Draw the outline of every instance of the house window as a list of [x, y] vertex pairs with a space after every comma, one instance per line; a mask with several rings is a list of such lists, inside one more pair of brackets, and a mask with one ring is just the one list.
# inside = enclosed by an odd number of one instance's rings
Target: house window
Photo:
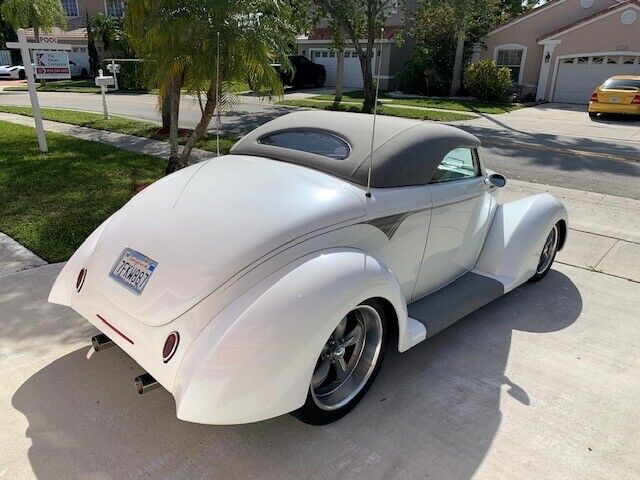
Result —
[[511, 73], [511, 81], [514, 83], [519, 83], [522, 66], [524, 48], [502, 48], [497, 50], [496, 59], [496, 65], [500, 67], [508, 67]]
[[122, 18], [124, 15], [124, 0], [105, 0], [106, 10], [105, 8], [107, 16], [112, 16], [118, 18]]
[[61, 0], [61, 3], [67, 17], [77, 17], [78, 15], [78, 8], [77, 1], [75, 0]]
[[323, 51], [322, 53], [322, 57], [328, 57], [328, 53], [327, 51]]

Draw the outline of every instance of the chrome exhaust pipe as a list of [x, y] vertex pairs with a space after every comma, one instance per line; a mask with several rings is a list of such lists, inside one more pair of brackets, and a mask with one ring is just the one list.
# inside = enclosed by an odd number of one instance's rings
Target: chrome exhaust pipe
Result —
[[103, 350], [109, 347], [114, 345], [114, 342], [108, 337], [105, 334], [101, 333], [96, 335], [91, 338], [91, 342], [94, 350], [96, 351]]
[[134, 378], [135, 387], [138, 393], [141, 394], [145, 393], [156, 388], [160, 385], [155, 378], [150, 375], [150, 374], [146, 372]]

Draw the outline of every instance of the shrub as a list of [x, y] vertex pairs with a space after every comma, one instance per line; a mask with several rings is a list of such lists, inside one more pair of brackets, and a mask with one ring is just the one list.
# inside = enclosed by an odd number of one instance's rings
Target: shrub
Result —
[[508, 92], [511, 85], [511, 79], [510, 70], [505, 67], [497, 67], [494, 61], [488, 60], [481, 60], [468, 66], [465, 73], [465, 87], [469, 94], [482, 100], [501, 101], [506, 101], [508, 97]]
[[428, 95], [442, 95], [447, 93], [449, 84], [452, 62], [440, 61], [434, 59], [443, 57], [448, 58], [448, 56], [441, 53], [442, 48], [439, 47], [435, 49], [431, 47], [417, 46], [405, 64], [403, 69], [399, 76], [399, 87], [403, 92], [408, 93]]

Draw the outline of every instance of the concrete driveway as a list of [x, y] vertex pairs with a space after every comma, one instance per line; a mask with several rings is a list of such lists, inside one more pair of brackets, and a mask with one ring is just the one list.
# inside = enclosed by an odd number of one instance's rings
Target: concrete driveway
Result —
[[455, 123], [483, 137], [488, 136], [538, 144], [542, 146], [556, 146], [560, 148], [573, 148], [584, 151], [598, 152], [631, 157], [640, 160], [640, 116], [612, 116], [594, 119], [589, 118], [586, 105], [564, 104], [549, 103], [517, 110], [506, 114], [496, 115], [483, 115], [479, 118]]
[[[640, 397], [640, 312], [640, 232], [640, 202], [566, 189], [552, 191], [565, 200], [575, 227], [554, 269], [542, 282], [525, 284], [405, 354], [390, 352], [375, 384], [361, 404], [345, 418], [327, 427], [309, 427], [288, 416], [242, 426], [207, 426], [177, 421], [172, 396], [161, 388], [139, 397], [133, 390], [133, 377], [141, 372], [140, 367], [116, 346], [86, 358], [94, 328], [68, 308], [47, 304], [46, 296], [62, 264], [50, 265], [0, 276], [0, 428], [0, 479], [40, 480], [175, 479], [259, 478], [264, 479], [383, 479], [494, 480], [595, 479], [628, 480], [640, 478], [640, 411], [636, 400]], [[532, 193], [538, 186], [514, 182], [505, 193], [509, 199]]]

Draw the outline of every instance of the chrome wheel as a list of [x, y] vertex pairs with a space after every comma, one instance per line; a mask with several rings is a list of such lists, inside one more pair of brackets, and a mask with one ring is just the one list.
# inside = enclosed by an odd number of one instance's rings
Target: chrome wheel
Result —
[[334, 331], [325, 345], [317, 362], [313, 375], [311, 385], [311, 395], [316, 405], [323, 410], [336, 410], [348, 404], [362, 389], [366, 385], [378, 362], [383, 338], [383, 327], [380, 315], [376, 309], [368, 305], [360, 305], [343, 318]]
[[559, 239], [559, 231], [557, 223], [551, 231], [546, 240], [542, 251], [537, 269], [535, 274], [539, 275], [543, 274], [551, 265], [555, 256], [558, 247]]

